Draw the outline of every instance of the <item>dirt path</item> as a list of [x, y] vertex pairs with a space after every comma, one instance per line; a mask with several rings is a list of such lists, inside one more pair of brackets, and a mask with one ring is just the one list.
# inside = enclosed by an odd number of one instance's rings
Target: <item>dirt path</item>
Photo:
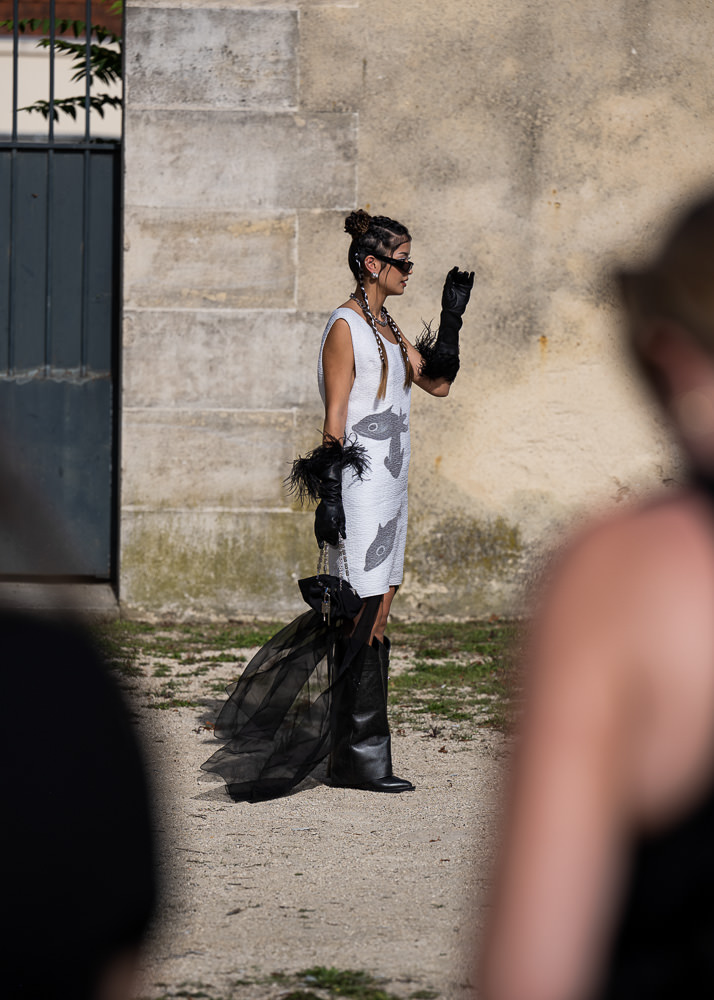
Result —
[[[479, 924], [492, 847], [494, 822], [505, 760], [505, 737], [485, 727], [467, 741], [428, 735], [428, 728], [405, 724], [393, 738], [394, 771], [415, 781], [417, 791], [394, 796], [332, 788], [321, 782], [319, 772], [288, 797], [259, 804], [232, 803], [219, 779], [198, 769], [218, 745], [204, 725], [205, 709], [195, 706], [158, 710], [149, 706], [165, 676], [155, 680], [147, 670], [131, 683], [131, 696], [143, 733], [155, 796], [163, 895], [161, 918], [144, 957], [139, 990], [140, 998], [201, 997], [210, 1000], [258, 1000], [272, 996], [303, 1000], [330, 994], [310, 991], [290, 975], [314, 966], [365, 971], [381, 980], [382, 991], [401, 998], [470, 998], [470, 950]], [[228, 668], [219, 665], [190, 683], [205, 685], [226, 679]], [[381, 1000], [373, 991], [362, 1000]]]

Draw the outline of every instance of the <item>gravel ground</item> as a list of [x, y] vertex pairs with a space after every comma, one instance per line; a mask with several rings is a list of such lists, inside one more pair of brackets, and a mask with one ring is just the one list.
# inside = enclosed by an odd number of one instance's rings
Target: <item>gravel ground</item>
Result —
[[[198, 769], [218, 745], [205, 724], [222, 702], [159, 710], [151, 707], [158, 681], [146, 674], [132, 681], [130, 694], [142, 729], [155, 800], [163, 896], [159, 918], [142, 963], [138, 996], [148, 999], [179, 996], [257, 1000], [270, 997], [313, 996], [288, 990], [289, 975], [313, 966], [363, 970], [383, 981], [380, 988], [397, 997], [437, 997], [456, 1000], [474, 996], [469, 986], [472, 949], [483, 912], [483, 893], [493, 849], [493, 832], [506, 754], [506, 739], [494, 730], [479, 727], [471, 740], [456, 740], [412, 724], [401, 725], [393, 740], [394, 772], [414, 780], [416, 792], [390, 796], [329, 787], [319, 770], [290, 796], [264, 803], [232, 803], [219, 779]], [[231, 670], [218, 664], [210, 677], [196, 678], [195, 685], [227, 678]]]

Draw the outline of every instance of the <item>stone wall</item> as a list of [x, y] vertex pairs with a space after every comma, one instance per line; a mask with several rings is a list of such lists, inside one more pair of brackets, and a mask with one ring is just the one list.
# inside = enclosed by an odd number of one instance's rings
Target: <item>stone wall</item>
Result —
[[393, 304], [394, 315], [411, 338], [438, 312], [442, 278], [454, 262], [476, 269], [476, 285], [462, 335], [462, 370], [446, 402], [415, 391], [407, 572], [395, 611], [407, 614], [471, 616], [511, 610], [532, 555], [576, 512], [596, 502], [639, 495], [676, 471], [676, 455], [633, 376], [624, 368], [610, 270], [615, 261], [641, 259], [675, 207], [711, 180], [714, 28], [708, 0], [577, 0], [534, 4], [526, 0], [305, 2], [180, 0], [139, 0], [128, 5], [122, 431], [121, 599], [126, 614], [286, 616], [301, 609], [295, 581], [314, 567], [312, 517], [288, 502], [281, 484], [293, 455], [317, 443], [322, 419], [315, 378], [316, 355], [326, 317], [351, 291], [342, 219], [355, 206], [386, 213], [409, 225], [416, 265], [406, 296]]

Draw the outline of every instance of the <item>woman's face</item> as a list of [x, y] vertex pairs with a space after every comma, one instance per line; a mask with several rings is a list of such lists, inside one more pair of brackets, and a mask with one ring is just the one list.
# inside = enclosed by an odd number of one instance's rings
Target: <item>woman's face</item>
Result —
[[[378, 285], [385, 295], [402, 295], [406, 288], [410, 275], [401, 271], [395, 266], [386, 261], [368, 257], [367, 261], [374, 264], [374, 268], [378, 273]], [[386, 257], [391, 257], [399, 261], [405, 261], [410, 258], [412, 242], [406, 242], [381, 256]]]

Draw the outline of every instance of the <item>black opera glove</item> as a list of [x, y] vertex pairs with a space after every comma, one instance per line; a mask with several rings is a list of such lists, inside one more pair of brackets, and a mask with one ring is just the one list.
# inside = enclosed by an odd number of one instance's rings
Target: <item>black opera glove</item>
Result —
[[446, 277], [442, 295], [442, 308], [439, 327], [439, 339], [446, 343], [455, 342], [458, 347], [458, 333], [462, 324], [462, 317], [469, 300], [474, 280], [474, 272], [460, 271], [455, 265]]
[[353, 474], [362, 479], [368, 468], [367, 450], [357, 443], [344, 443], [328, 435], [323, 444], [314, 449], [304, 457], [300, 457], [293, 462], [292, 471], [286, 482], [290, 491], [301, 501], [308, 499], [319, 501], [315, 514], [314, 532], [321, 549], [325, 543], [334, 546], [338, 546], [340, 537], [345, 538], [346, 525], [344, 509], [342, 503], [342, 473], [345, 468], [352, 468]]
[[320, 549], [326, 543], [332, 546], [338, 546], [340, 537], [346, 538], [346, 524], [344, 508], [342, 502], [342, 463], [336, 462], [327, 469], [319, 488], [320, 500], [315, 512], [314, 533]]
[[427, 324], [422, 334], [416, 339], [415, 346], [423, 358], [419, 370], [420, 376], [436, 380], [443, 378], [453, 383], [460, 366], [459, 353], [459, 334], [462, 324], [462, 317], [468, 303], [474, 280], [474, 272], [461, 271], [455, 265], [447, 275], [442, 294], [442, 306], [438, 331], [436, 335]]

